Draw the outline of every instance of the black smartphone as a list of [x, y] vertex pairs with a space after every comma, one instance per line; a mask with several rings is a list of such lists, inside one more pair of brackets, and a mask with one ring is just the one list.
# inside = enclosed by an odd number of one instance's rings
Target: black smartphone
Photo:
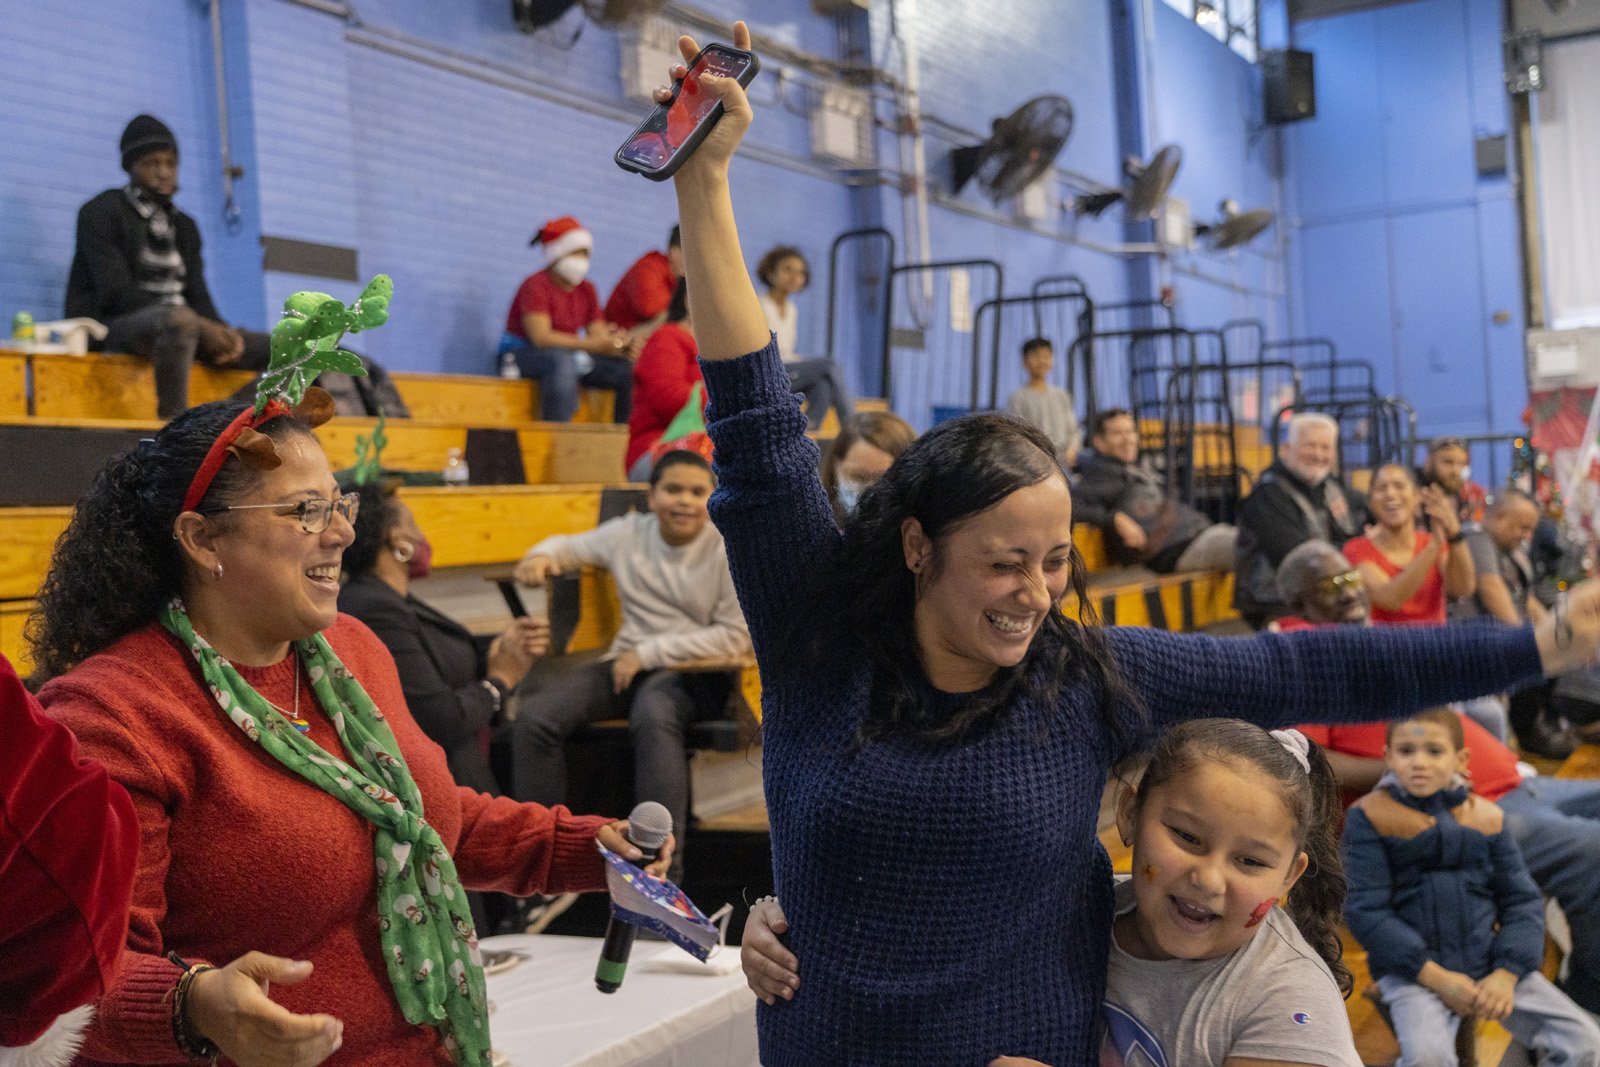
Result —
[[734, 78], [742, 86], [748, 86], [759, 70], [759, 60], [753, 53], [713, 42], [703, 48], [690, 65], [687, 75], [674, 87], [672, 100], [657, 106], [617, 151], [615, 159], [620, 167], [656, 181], [667, 180], [699, 146], [723, 114], [722, 103], [703, 91], [698, 78], [705, 73]]

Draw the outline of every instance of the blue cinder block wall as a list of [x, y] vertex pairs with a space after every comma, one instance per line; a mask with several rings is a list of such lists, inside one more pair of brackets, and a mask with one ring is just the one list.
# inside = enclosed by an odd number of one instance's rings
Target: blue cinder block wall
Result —
[[1293, 323], [1297, 332], [1334, 338], [1342, 354], [1370, 359], [1382, 390], [1407, 396], [1418, 409], [1420, 430], [1427, 435], [1516, 431], [1527, 399], [1522, 340], [1524, 325], [1513, 174], [1479, 177], [1474, 163], [1474, 137], [1507, 135], [1511, 123], [1500, 61], [1502, 18], [1499, 0], [1418, 0], [1405, 4], [1298, 24], [1295, 42], [1316, 55], [1318, 116], [1291, 128], [1287, 141], [1294, 206]]
[[[842, 57], [844, 35], [899, 78], [914, 54], [925, 113], [930, 257], [998, 260], [1011, 294], [1048, 275], [1079, 275], [1101, 304], [1150, 299], [1169, 286], [1180, 323], [1204, 328], [1235, 318], [1261, 319], [1269, 337], [1322, 332], [1383, 362], [1389, 385], [1414, 394], [1430, 426], [1499, 427], [1522, 406], [1510, 182], [1480, 181], [1471, 172], [1471, 133], [1506, 128], [1491, 50], [1500, 30], [1494, 0], [1431, 0], [1299, 26], [1297, 42], [1318, 52], [1321, 116], [1286, 133], [1261, 126], [1259, 71], [1157, 0], [1005, 0], [983, 5], [931, 0], [877, 0], [848, 36], [804, 0], [698, 0], [694, 7], [717, 19], [748, 18], [756, 31], [828, 60]], [[123, 182], [114, 143], [130, 115], [147, 110], [172, 124], [183, 146], [180, 203], [201, 222], [212, 286], [227, 317], [265, 327], [288, 292], [308, 286], [348, 296], [356, 285], [262, 270], [263, 235], [354, 248], [363, 276], [385, 270], [398, 286], [392, 327], [362, 341], [393, 369], [487, 373], [512, 291], [540, 262], [527, 240], [542, 219], [573, 213], [596, 233], [593, 277], [603, 296], [637, 255], [662, 243], [676, 213], [671, 190], [618, 171], [610, 156], [644, 109], [622, 97], [619, 35], [570, 16], [552, 31], [522, 35], [504, 3], [428, 4], [391, 0], [312, 4], [293, 0], [221, 0], [226, 83], [234, 160], [247, 170], [235, 188], [236, 219], [225, 219], [209, 6], [200, 0], [150, 2], [137, 19], [108, 20], [88, 5], [42, 0], [9, 19], [8, 66], [29, 76], [0, 80], [0, 310], [56, 314], [66, 281], [76, 207], [100, 189]], [[1284, 211], [1275, 230], [1241, 251], [1181, 253], [1166, 269], [1114, 246], [1151, 239], [1148, 225], [1128, 226], [1117, 206], [1100, 218], [1025, 222], [978, 191], [948, 192], [949, 152], [1030, 97], [1059, 92], [1074, 103], [1076, 128], [1058, 162], [1052, 198], [1069, 198], [1082, 184], [1120, 184], [1121, 160], [1176, 141], [1186, 157], [1173, 191], [1205, 222], [1223, 198]], [[839, 232], [882, 224], [895, 233], [902, 262], [924, 256], [898, 175], [847, 175], [811, 157], [807, 119], [777, 105], [776, 59], [752, 92], [763, 113], [734, 175], [748, 259], [782, 242], [806, 252], [817, 284], [802, 298], [801, 349], [824, 350], [827, 249]], [[923, 426], [937, 404], [965, 403], [970, 387], [970, 345], [943, 275], [898, 292], [899, 311], [926, 326], [924, 351], [896, 350], [896, 407]], [[877, 391], [879, 320], [870, 295], [853, 283], [844, 290], [835, 352], [860, 390]], [[997, 391], [1003, 397], [1022, 377], [1014, 353], [1024, 327], [1007, 319]], [[878, 168], [901, 170], [900, 140], [885, 127], [876, 136]], [[1445, 399], [1435, 387], [1444, 367], [1486, 385]], [[1419, 268], [1443, 263], [1467, 273], [1440, 286]], [[971, 305], [991, 296], [981, 272], [969, 272]], [[1407, 64], [1420, 50], [1388, 39], [1429, 41], [1429, 62]], [[1484, 325], [1504, 305], [1514, 321]], [[1340, 156], [1341, 137], [1361, 150]]]

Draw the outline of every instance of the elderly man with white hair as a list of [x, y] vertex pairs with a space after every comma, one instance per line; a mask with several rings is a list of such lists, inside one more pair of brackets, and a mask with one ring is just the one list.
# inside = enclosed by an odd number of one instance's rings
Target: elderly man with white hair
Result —
[[1338, 547], [1362, 530], [1366, 506], [1333, 474], [1337, 456], [1338, 425], [1331, 417], [1316, 413], [1299, 413], [1289, 420], [1285, 446], [1242, 504], [1238, 520], [1234, 605], [1245, 619], [1257, 629], [1287, 611], [1276, 584], [1276, 570], [1291, 550], [1310, 540], [1324, 540]]

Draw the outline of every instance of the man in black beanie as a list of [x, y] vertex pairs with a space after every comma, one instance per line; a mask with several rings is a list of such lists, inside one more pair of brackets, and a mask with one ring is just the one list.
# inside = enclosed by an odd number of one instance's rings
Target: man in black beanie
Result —
[[159, 417], [169, 418], [187, 409], [190, 368], [196, 359], [209, 365], [261, 370], [268, 362], [271, 341], [266, 333], [234, 329], [221, 320], [204, 279], [200, 233], [194, 220], [171, 203], [177, 188], [178, 147], [172, 131], [158, 119], [142, 113], [129, 122], [120, 141], [122, 166], [132, 179], [127, 186], [103, 191], [79, 210], [75, 251], [65, 299], [65, 316], [95, 318], [109, 327], [103, 350], [146, 357], [154, 364]]

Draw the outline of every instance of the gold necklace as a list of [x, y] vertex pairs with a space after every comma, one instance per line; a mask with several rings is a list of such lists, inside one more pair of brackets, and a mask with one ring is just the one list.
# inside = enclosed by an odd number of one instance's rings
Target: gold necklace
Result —
[[291, 654], [294, 658], [294, 680], [293, 713], [291, 713], [262, 695], [269, 705], [285, 717], [296, 730], [302, 733], [308, 733], [310, 729], [310, 722], [300, 717], [300, 660], [297, 652], [291, 643], [290, 648]]

